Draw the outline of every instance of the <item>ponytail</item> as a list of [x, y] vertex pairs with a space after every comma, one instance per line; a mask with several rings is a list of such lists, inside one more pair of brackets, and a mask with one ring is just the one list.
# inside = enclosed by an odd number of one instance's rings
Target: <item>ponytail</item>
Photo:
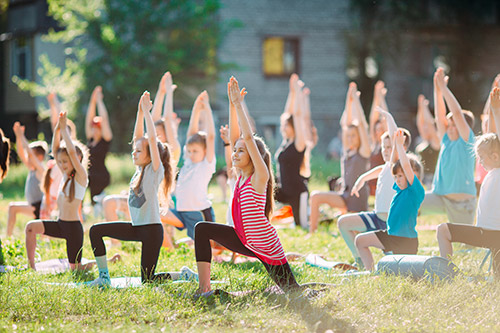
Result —
[[269, 179], [267, 185], [266, 197], [265, 212], [266, 218], [270, 219], [274, 209], [274, 176], [272, 167], [271, 162], [271, 155], [268, 148], [262, 138], [254, 135], [254, 139], [256, 143], [258, 149], [265, 163], [268, 170], [269, 175]]
[[170, 149], [167, 143], [157, 142], [160, 155], [160, 159], [162, 164], [164, 168], [164, 176], [162, 184], [162, 192], [165, 199], [168, 199], [173, 181], [173, 169], [172, 165]]

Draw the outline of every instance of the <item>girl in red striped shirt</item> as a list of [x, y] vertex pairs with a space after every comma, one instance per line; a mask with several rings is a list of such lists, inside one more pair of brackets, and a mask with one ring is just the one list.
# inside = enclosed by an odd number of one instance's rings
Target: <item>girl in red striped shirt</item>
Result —
[[[229, 123], [231, 144], [233, 149], [232, 159], [233, 167], [237, 169], [239, 176], [234, 190], [233, 201], [231, 207], [234, 226], [205, 222], [198, 223], [195, 228], [195, 249], [199, 278], [199, 294], [206, 296], [212, 295], [210, 281], [211, 254], [210, 240], [214, 240], [230, 250], [251, 257], [257, 258], [262, 262], [272, 278], [279, 287], [286, 290], [294, 289], [299, 287], [290, 268], [276, 231], [269, 221], [273, 203], [273, 178], [271, 166], [271, 155], [262, 139], [254, 136], [243, 104], [244, 97], [246, 93], [245, 89], [240, 90], [236, 79], [232, 76], [228, 84], [228, 95], [230, 103]], [[238, 122], [241, 127], [241, 138], [240, 136]]]

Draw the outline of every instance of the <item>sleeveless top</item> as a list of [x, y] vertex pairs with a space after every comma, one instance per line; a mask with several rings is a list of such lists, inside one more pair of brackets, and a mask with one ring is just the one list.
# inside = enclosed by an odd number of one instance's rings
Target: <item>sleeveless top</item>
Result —
[[40, 187], [40, 182], [36, 176], [36, 170], [30, 170], [26, 179], [25, 186], [25, 195], [27, 202], [31, 205], [42, 201], [43, 195], [43, 193]]
[[97, 144], [93, 145], [93, 138], [88, 143], [87, 147], [89, 148], [89, 162], [90, 166], [88, 171], [89, 179], [94, 179], [97, 181], [104, 179], [109, 179], [110, 175], [105, 165], [105, 159], [110, 147], [110, 142], [103, 139], [100, 140]]
[[301, 152], [298, 152], [293, 141], [289, 143], [285, 143], [278, 149], [277, 158], [277, 175], [278, 185], [284, 193], [289, 194], [301, 193], [308, 191], [307, 184], [307, 179], [306, 179], [300, 175], [300, 168], [304, 159], [305, 149]]
[[273, 265], [281, 265], [286, 263], [287, 261], [284, 251], [275, 229], [270, 223], [265, 214], [266, 193], [257, 193], [251, 184], [251, 177], [248, 178], [243, 185], [240, 185], [241, 175], [236, 184], [233, 196], [232, 207], [232, 213], [235, 230], [239, 238], [246, 248], [255, 253], [258, 258], [268, 264]]

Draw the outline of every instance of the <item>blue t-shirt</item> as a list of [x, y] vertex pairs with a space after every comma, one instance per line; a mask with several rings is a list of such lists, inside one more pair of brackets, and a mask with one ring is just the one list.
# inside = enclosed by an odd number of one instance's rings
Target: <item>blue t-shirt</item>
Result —
[[391, 202], [387, 222], [387, 231], [389, 235], [411, 238], [417, 238], [418, 235], [415, 229], [417, 218], [419, 208], [425, 197], [425, 191], [420, 181], [415, 174], [412, 186], [408, 182], [408, 187], [402, 191], [395, 182], [393, 187], [396, 192]]
[[476, 188], [474, 180], [475, 159], [474, 146], [474, 134], [471, 129], [466, 143], [460, 136], [457, 140], [451, 141], [446, 133], [441, 141], [441, 147], [436, 168], [434, 175], [432, 192], [439, 195], [445, 195], [453, 193], [466, 193], [476, 196]]

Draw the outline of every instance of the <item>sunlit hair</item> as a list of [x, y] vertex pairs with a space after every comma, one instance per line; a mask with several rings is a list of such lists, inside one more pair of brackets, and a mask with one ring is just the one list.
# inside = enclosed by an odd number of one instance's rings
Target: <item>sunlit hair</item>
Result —
[[[172, 166], [170, 149], [168, 144], [157, 141], [158, 148], [160, 156], [160, 159], [164, 169], [164, 177], [162, 183], [162, 188], [160, 192], [165, 200], [166, 201], [168, 200], [170, 191], [173, 181], [173, 172], [174, 168]], [[140, 176], [130, 185], [136, 195], [138, 195], [140, 190], [141, 185], [144, 175], [144, 171], [145, 167], [143, 167], [140, 172]], [[148, 142], [147, 136], [136, 139], [134, 144], [137, 145], [141, 141], [145, 141], [144, 145], [148, 156], [151, 156], [150, 150]]]
[[48, 151], [48, 146], [46, 142], [44, 141], [34, 141], [29, 144], [29, 148], [33, 151], [35, 155], [45, 157]]
[[[464, 117], [468, 125], [471, 129], [473, 128], [475, 123], [475, 119], [474, 115], [471, 111], [467, 110], [461, 110]], [[449, 119], [453, 119], [453, 115], [451, 112], [447, 114], [447, 118]]]
[[201, 145], [204, 149], [206, 149], [207, 143], [207, 135], [205, 132], [201, 131], [198, 132], [190, 136], [187, 140], [186, 145], [197, 144]]
[[293, 130], [294, 128], [294, 120], [293, 115], [288, 113], [283, 113], [281, 117], [281, 121], [285, 122], [292, 127]]
[[[407, 129], [403, 128], [399, 128], [397, 129], [401, 129], [405, 138], [405, 140], [403, 144], [405, 148], [405, 150], [408, 150], [411, 144], [412, 140], [411, 134]], [[381, 137], [381, 142], [382, 142], [387, 138], [391, 139], [388, 131], [387, 131], [383, 133]]]
[[[267, 184], [266, 195], [265, 214], [269, 220], [274, 209], [274, 177], [273, 170], [271, 162], [271, 154], [268, 148], [263, 139], [258, 136], [254, 134], [253, 138], [256, 143], [259, 152], [264, 161], [269, 173], [269, 179]], [[240, 137], [235, 143], [239, 140], [243, 140]]]
[[500, 141], [496, 133], [486, 133], [482, 135], [477, 137], [475, 143], [475, 151], [477, 156], [479, 157], [480, 153], [480, 151], [486, 154], [496, 153], [500, 155]]
[[[80, 162], [85, 169], [89, 168], [88, 167], [88, 163], [89, 153], [88, 148], [79, 141], [72, 140], [73, 144], [75, 148], [77, 156], [79, 157]], [[69, 202], [73, 201], [75, 197], [75, 169], [73, 164], [73, 169], [68, 177], [65, 182], [62, 189], [63, 193], [66, 193], [66, 188], [69, 184]], [[56, 152], [56, 154], [64, 153], [69, 156], [65, 143], [63, 142], [59, 148]], [[70, 161], [72, 164], [71, 158]]]
[[[424, 173], [422, 164], [420, 158], [416, 155], [412, 153], [406, 153], [407, 156], [413, 171], [416, 175], [419, 180], [423, 179]], [[399, 159], [393, 166], [392, 169], [392, 174], [395, 175], [400, 171], [404, 173], [401, 163]]]
[[1, 128], [0, 131], [0, 140], [1, 138], [0, 145], [0, 182], [1, 184], [3, 180], [7, 175], [8, 169], [9, 169], [10, 147], [10, 142], [9, 138], [5, 137], [4, 133]]

